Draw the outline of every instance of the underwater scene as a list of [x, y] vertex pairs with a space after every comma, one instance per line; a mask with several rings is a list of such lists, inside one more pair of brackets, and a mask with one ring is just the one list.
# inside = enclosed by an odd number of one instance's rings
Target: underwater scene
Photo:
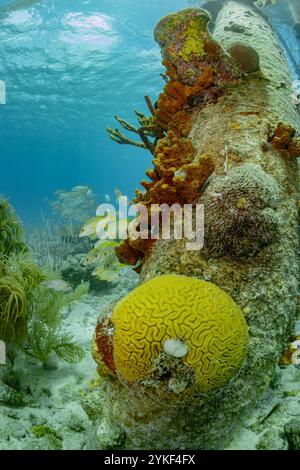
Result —
[[113, 464], [114, 452], [146, 450], [190, 451], [209, 450], [300, 450], [300, 296], [299, 292], [300, 124], [300, 0], [0, 0], [0, 450], [54, 450], [109, 451]]

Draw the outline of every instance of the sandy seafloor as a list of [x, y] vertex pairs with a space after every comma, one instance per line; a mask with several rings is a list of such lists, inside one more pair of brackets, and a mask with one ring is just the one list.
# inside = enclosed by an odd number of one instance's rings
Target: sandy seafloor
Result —
[[[97, 439], [97, 428], [100, 422], [93, 419], [95, 410], [101, 414], [101, 409], [105, 404], [105, 398], [101, 400], [93, 382], [97, 376], [95, 363], [91, 355], [91, 341], [99, 311], [134, 287], [137, 279], [130, 271], [126, 271], [118, 284], [97, 294], [91, 294], [64, 311], [64, 321], [86, 352], [85, 358], [80, 363], [73, 365], [59, 363], [55, 370], [46, 370], [30, 360], [19, 357], [15, 367], [15, 372], [10, 381], [10, 385], [0, 383], [0, 450], [59, 449], [69, 450], [92, 449], [100, 449]], [[237, 433], [228, 448], [232, 450], [245, 449], [289, 449], [290, 445], [284, 430], [289, 428], [289, 423], [300, 423], [300, 368], [293, 366], [278, 369], [273, 382], [259, 405]], [[53, 432], [38, 437], [33, 431], [36, 426], [47, 426]], [[99, 403], [93, 398], [98, 397]]]

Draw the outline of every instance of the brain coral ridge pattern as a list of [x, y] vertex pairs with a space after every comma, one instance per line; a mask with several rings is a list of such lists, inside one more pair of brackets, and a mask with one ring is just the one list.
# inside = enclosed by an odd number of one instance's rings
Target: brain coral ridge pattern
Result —
[[155, 359], [162, 353], [164, 344], [167, 339], [179, 339], [185, 343], [188, 349], [187, 355], [182, 358], [183, 363], [194, 371], [196, 385], [204, 392], [221, 386], [231, 378], [239, 367], [245, 355], [248, 337], [247, 326], [241, 311], [232, 298], [214, 284], [185, 276], [165, 275], [153, 279], [138, 287], [116, 305], [112, 319], [115, 326], [114, 341], [114, 357], [117, 370], [128, 382], [139, 382], [151, 375]]
[[[162, 133], [156, 143], [154, 150], [153, 168], [148, 169], [146, 173], [149, 180], [143, 180], [141, 184], [145, 191], [136, 190], [135, 203], [141, 203], [148, 207], [152, 204], [159, 204], [166, 203], [170, 205], [177, 203], [182, 204], [193, 203], [200, 194], [207, 180], [214, 170], [214, 161], [213, 156], [209, 154], [197, 155], [189, 134], [195, 117], [205, 105], [215, 103], [226, 90], [226, 84], [236, 83], [241, 78], [241, 73], [235, 62], [210, 35], [207, 26], [209, 15], [203, 10], [190, 8], [163, 18], [158, 24], [155, 31], [155, 38], [161, 48], [164, 59], [163, 64], [166, 68], [166, 74], [167, 82], [158, 99], [155, 114], [152, 118]], [[154, 244], [153, 240], [142, 241], [138, 245], [129, 238], [116, 248], [116, 253], [121, 262], [134, 265], [146, 255]]]

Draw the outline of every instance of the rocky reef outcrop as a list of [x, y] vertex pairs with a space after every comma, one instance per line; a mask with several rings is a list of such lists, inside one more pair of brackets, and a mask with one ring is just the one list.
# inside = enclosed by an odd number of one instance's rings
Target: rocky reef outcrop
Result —
[[[166, 17], [158, 23], [155, 32], [167, 70], [168, 82], [158, 100], [154, 118], [160, 134], [155, 145], [153, 167], [146, 173], [150, 180], [142, 182], [145, 192], [137, 192], [136, 201], [150, 209], [153, 203], [203, 204], [205, 216], [204, 245], [202, 250], [187, 250], [187, 238], [178, 239], [134, 240], [128, 238], [118, 252], [120, 259], [134, 265], [140, 259], [140, 287], [101, 314], [96, 330], [93, 351], [107, 398], [107, 405], [101, 426], [103, 442], [112, 434], [120, 436], [123, 448], [141, 448], [212, 449], [225, 447], [248, 413], [264, 394], [273, 376], [275, 368], [293, 332], [297, 313], [299, 278], [299, 235], [298, 231], [299, 181], [297, 158], [300, 154], [298, 135], [300, 127], [299, 115], [291, 99], [291, 79], [283, 53], [272, 30], [256, 9], [231, 0], [221, 10], [217, 18], [213, 38], [207, 29], [209, 15], [204, 10], [188, 9]], [[228, 361], [230, 373], [219, 374], [221, 361]], [[192, 287], [185, 289], [186, 277]], [[217, 379], [205, 381], [209, 375]]]

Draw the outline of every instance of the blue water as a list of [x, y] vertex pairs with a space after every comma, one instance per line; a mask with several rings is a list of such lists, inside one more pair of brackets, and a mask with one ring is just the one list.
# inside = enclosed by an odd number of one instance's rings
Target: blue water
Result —
[[[153, 30], [158, 20], [165, 14], [190, 6], [199, 6], [201, 2], [194, 0], [20, 0], [0, 0], [0, 80], [6, 81], [7, 93], [7, 104], [0, 106], [0, 193], [8, 196], [25, 223], [37, 222], [41, 212], [47, 213], [47, 205], [43, 199], [58, 189], [70, 190], [74, 185], [89, 185], [98, 195], [98, 201], [102, 202], [105, 194], [111, 194], [116, 187], [131, 196], [151, 163], [151, 153], [129, 146], [121, 146], [111, 142], [105, 130], [106, 125], [116, 126], [113, 116], [117, 114], [135, 123], [134, 109], [147, 112], [143, 97], [146, 93], [155, 101], [164, 84], [160, 76], [162, 71], [160, 51], [153, 39]], [[277, 25], [290, 45], [299, 64], [299, 49], [289, 19], [277, 18]], [[5, 7], [21, 4], [9, 13]]]

